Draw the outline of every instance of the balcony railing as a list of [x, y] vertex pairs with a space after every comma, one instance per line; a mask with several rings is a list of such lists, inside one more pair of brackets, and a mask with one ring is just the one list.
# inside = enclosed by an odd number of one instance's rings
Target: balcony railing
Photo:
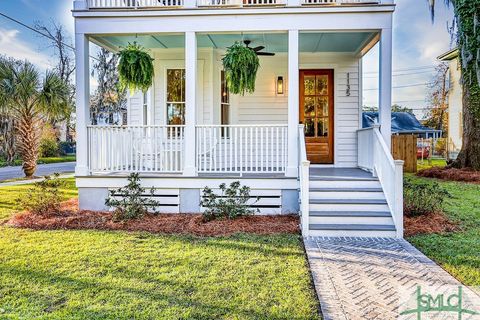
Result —
[[282, 5], [286, 4], [284, 0], [198, 0], [197, 5], [200, 7], [234, 7], [255, 6], [265, 6]]
[[91, 9], [119, 8], [127, 8], [134, 9], [164, 7], [184, 7], [184, 0], [88, 0], [88, 7]]
[[[160, 8], [202, 7], [237, 7], [260, 6], [267, 6], [288, 5], [288, 0], [87, 0], [88, 9], [137, 9]], [[354, 4], [368, 4], [391, 3], [391, 0], [323, 0], [300, 0], [301, 5], [331, 5]]]

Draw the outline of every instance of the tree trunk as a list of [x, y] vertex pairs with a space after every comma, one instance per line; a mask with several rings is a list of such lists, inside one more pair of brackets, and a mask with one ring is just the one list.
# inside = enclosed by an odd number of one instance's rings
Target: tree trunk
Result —
[[39, 121], [32, 116], [25, 114], [18, 124], [18, 137], [17, 141], [18, 145], [18, 151], [22, 159], [23, 163], [22, 168], [27, 178], [31, 178], [36, 170], [37, 163], [39, 152], [39, 148], [41, 132]]
[[478, 115], [480, 108], [480, 88], [477, 84], [470, 86], [464, 84], [463, 111], [464, 118], [463, 122], [464, 126], [463, 133], [463, 145], [457, 159], [453, 162], [452, 166], [458, 168], [472, 168], [476, 170], [480, 170], [480, 120]]

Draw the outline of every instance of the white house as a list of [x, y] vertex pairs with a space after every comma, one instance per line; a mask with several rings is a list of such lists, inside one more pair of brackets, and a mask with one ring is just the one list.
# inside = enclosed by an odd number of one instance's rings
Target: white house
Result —
[[449, 62], [449, 82], [448, 105], [448, 112], [449, 116], [448, 123], [448, 154], [450, 159], [456, 159], [462, 147], [463, 139], [463, 88], [461, 82], [461, 67], [459, 58], [458, 49], [454, 49], [447, 52], [437, 58], [441, 61]]
[[[130, 172], [140, 172], [144, 186], [158, 188], [156, 196], [162, 203], [161, 211], [187, 213], [200, 211], [201, 190], [206, 186], [217, 188], [220, 183], [238, 181], [251, 187], [253, 196], [260, 196], [260, 201], [254, 204], [264, 214], [301, 213], [303, 235], [403, 237], [402, 162], [395, 162], [390, 154], [392, 58], [392, 17], [396, 7], [391, 0], [96, 0], [74, 0], [77, 77], [77, 161], [76, 174], [81, 209], [102, 210], [109, 189], [123, 187]], [[154, 59], [155, 71], [154, 85], [146, 94], [136, 93], [129, 97], [127, 126], [91, 126], [89, 119], [89, 45], [90, 41], [114, 52], [134, 41], [148, 49]], [[226, 49], [237, 41], [261, 53], [255, 93], [242, 96], [230, 95], [225, 84], [221, 59]], [[378, 127], [362, 129], [362, 58], [376, 43], [380, 43], [380, 114]]]

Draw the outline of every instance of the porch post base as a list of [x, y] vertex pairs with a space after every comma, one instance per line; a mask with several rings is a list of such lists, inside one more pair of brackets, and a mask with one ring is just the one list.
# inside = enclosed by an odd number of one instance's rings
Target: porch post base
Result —
[[294, 177], [294, 178], [298, 177], [298, 168], [296, 167], [287, 167], [285, 174], [286, 177]]
[[195, 167], [185, 167], [183, 171], [183, 176], [197, 176], [197, 172]]
[[75, 168], [75, 176], [88, 176], [89, 174], [89, 168], [86, 166], [81, 166], [77, 165]]

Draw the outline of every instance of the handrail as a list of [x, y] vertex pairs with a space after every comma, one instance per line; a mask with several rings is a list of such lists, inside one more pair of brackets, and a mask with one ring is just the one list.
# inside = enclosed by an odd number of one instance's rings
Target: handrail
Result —
[[396, 228], [397, 238], [403, 238], [403, 169], [404, 161], [394, 159], [381, 133], [378, 125], [373, 127], [373, 141], [372, 146], [373, 150], [364, 150], [359, 152], [373, 152], [373, 172], [378, 178], [382, 186]]
[[300, 206], [301, 223], [302, 233], [304, 237], [308, 237], [309, 233], [309, 183], [310, 185], [309, 179], [310, 161], [308, 161], [307, 156], [305, 140], [304, 129], [304, 124], [299, 125], [299, 168], [300, 190]]

